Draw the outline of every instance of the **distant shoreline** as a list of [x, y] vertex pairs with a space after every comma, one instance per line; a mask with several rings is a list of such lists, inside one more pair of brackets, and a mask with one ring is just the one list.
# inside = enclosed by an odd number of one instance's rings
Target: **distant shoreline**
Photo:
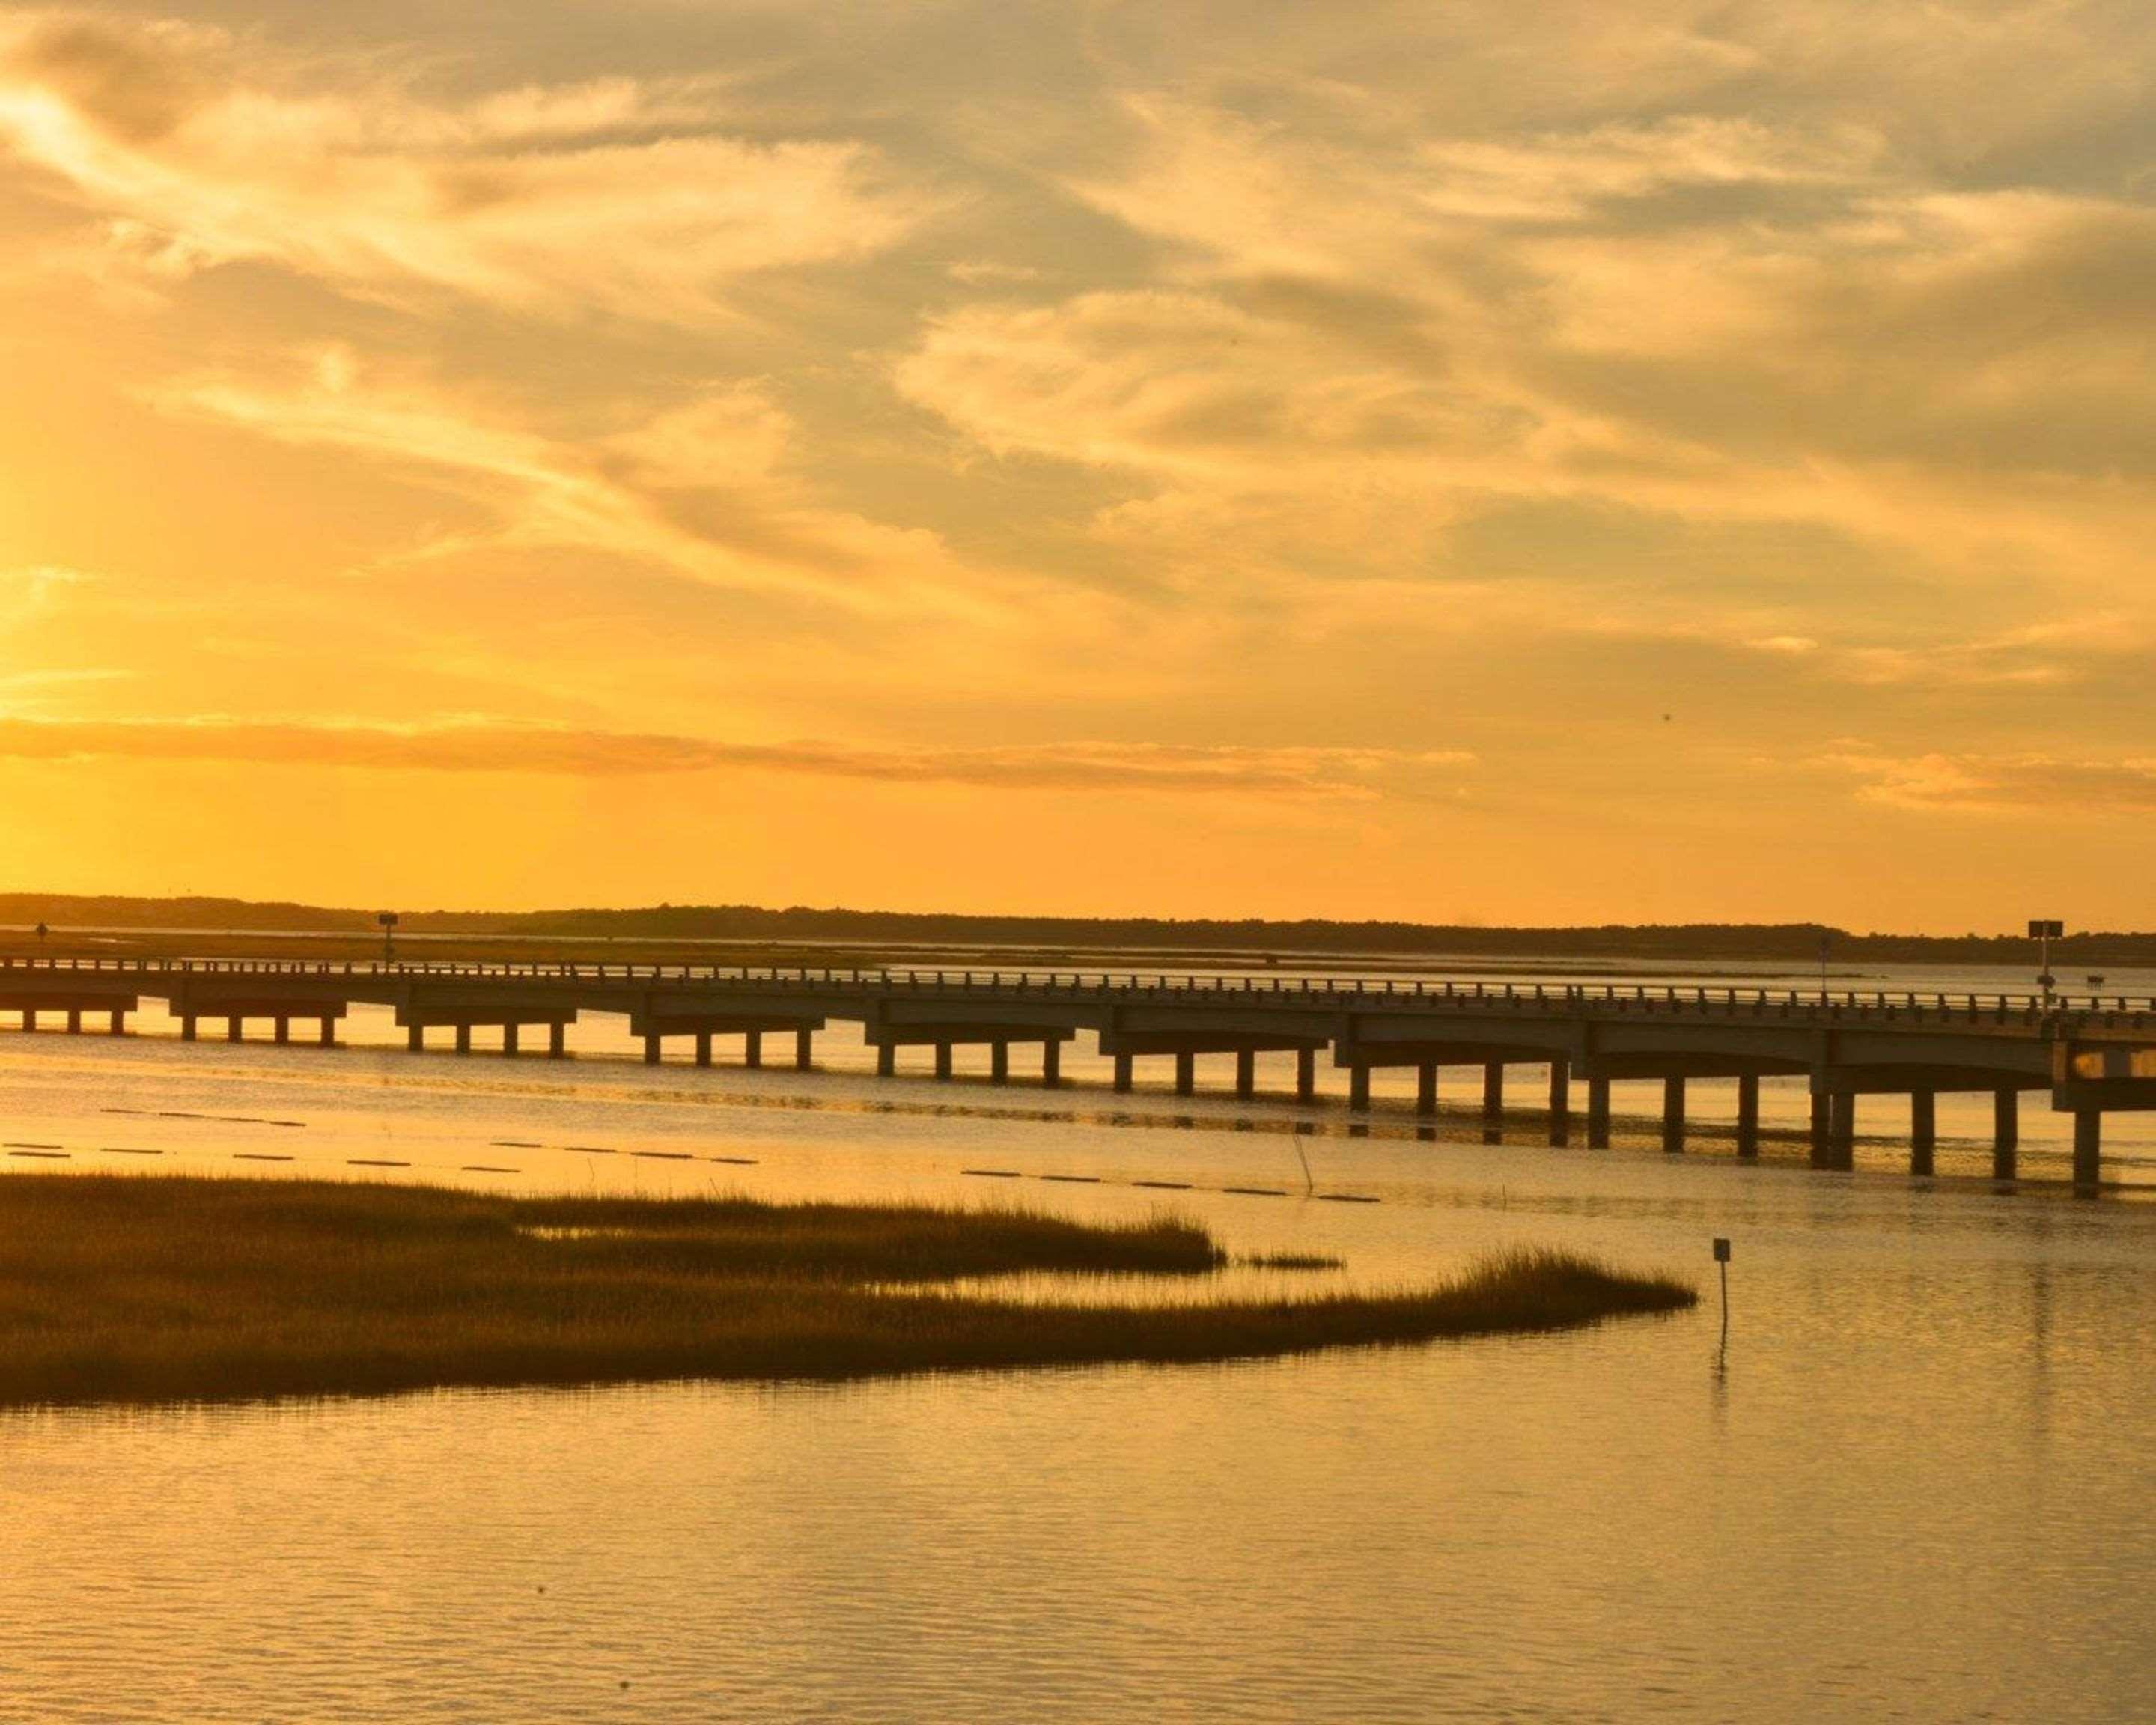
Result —
[[[816, 952], [815, 963], [850, 963], [854, 949], [890, 963], [963, 958], [969, 952], [1015, 965], [1099, 961], [1100, 954], [1141, 967], [1149, 961], [1271, 963], [1291, 968], [1347, 956], [1373, 963], [1427, 964], [1437, 959], [1530, 973], [1535, 961], [1563, 961], [1569, 970], [1646, 962], [1785, 963], [1813, 972], [1824, 937], [1830, 963], [2027, 964], [2032, 945], [2020, 932], [1938, 936], [1845, 931], [1812, 923], [1635, 925], [1517, 927], [1323, 920], [1094, 918], [900, 912], [835, 908], [663, 906], [515, 912], [400, 910], [398, 939], [741, 949], [767, 963], [775, 955]], [[221, 898], [155, 898], [0, 893], [0, 928], [12, 949], [39, 922], [54, 931], [47, 944], [123, 941], [148, 951], [182, 935], [251, 941], [275, 936], [314, 947], [379, 944], [377, 911]], [[2156, 965], [2156, 932], [2088, 932], [2053, 942], [2052, 959], [2063, 967]]]

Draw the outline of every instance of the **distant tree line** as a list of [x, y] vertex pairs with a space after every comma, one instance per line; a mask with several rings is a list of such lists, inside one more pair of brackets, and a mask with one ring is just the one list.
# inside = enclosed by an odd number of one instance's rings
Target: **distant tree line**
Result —
[[[707, 940], [1211, 950], [1249, 953], [1340, 953], [1816, 962], [1823, 935], [1835, 960], [2020, 963], [2030, 955], [2024, 934], [1934, 936], [1853, 932], [1814, 923], [1623, 925], [1553, 927], [1504, 927], [1375, 921], [1053, 917], [898, 912], [803, 906], [660, 905], [654, 907], [509, 912], [401, 911], [400, 932], [639, 940]], [[0, 894], [0, 922], [7, 925], [275, 932], [374, 932], [376, 911], [207, 897], [142, 897]], [[2053, 943], [2055, 963], [2072, 966], [2156, 964], [2156, 932], [2086, 932]]]

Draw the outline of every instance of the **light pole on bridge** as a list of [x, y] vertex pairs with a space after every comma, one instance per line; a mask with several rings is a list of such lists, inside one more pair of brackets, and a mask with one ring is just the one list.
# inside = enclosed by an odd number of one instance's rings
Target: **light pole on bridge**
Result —
[[385, 964], [393, 963], [393, 931], [400, 921], [398, 913], [392, 911], [384, 911], [378, 914], [377, 920], [383, 932], [383, 961]]
[[2040, 948], [2040, 973], [2036, 980], [2042, 992], [2045, 1008], [2048, 1011], [2052, 1006], [2056, 979], [2050, 967], [2049, 947], [2051, 941], [2064, 937], [2064, 923], [2057, 920], [2031, 919], [2027, 925], [2030, 937], [2038, 942]]

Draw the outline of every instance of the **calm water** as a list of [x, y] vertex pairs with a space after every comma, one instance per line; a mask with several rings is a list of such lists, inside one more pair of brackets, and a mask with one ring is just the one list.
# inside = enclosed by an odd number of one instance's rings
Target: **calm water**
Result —
[[[643, 1067], [603, 1028], [574, 1063], [0, 1034], [0, 1123], [14, 1171], [115, 1167], [449, 1179], [498, 1188], [973, 1198], [1122, 1218], [1173, 1203], [1240, 1249], [1337, 1251], [1358, 1282], [1412, 1281], [1506, 1241], [1567, 1241], [1707, 1278], [1711, 1235], [1737, 1242], [1727, 1351], [1716, 1307], [1584, 1333], [1211, 1368], [1086, 1370], [810, 1389], [709, 1387], [423, 1397], [216, 1411], [0, 1415], [0, 1718], [32, 1720], [1889, 1718], [2118, 1719], [2156, 1716], [2148, 1597], [2156, 1581], [2155, 1206], [2129, 1193], [2078, 1203], [2040, 1179], [2007, 1196], [1981, 1179], [1989, 1111], [1942, 1107], [1941, 1180], [1912, 1183], [1882, 1104], [1855, 1176], [1813, 1173], [1794, 1142], [1745, 1168], [1715, 1139], [1680, 1160], [1655, 1152], [1647, 1123], [1609, 1153], [1483, 1142], [1466, 1075], [1448, 1075], [1452, 1114], [1429, 1132], [1397, 1101], [1359, 1135], [1334, 1106], [870, 1079], [864, 1050], [819, 1040], [826, 1074]], [[2025, 1111], [2025, 1173], [2063, 1172], [2056, 1126], [2037, 1100]], [[2156, 1178], [2156, 1137], [2115, 1122], [2113, 1172]], [[1800, 1124], [1802, 1090], [1768, 1086], [1769, 1123]], [[392, 1040], [385, 1014], [353, 1020], [353, 1042]], [[1700, 1085], [1700, 1114], [1726, 1122], [1733, 1098]]]

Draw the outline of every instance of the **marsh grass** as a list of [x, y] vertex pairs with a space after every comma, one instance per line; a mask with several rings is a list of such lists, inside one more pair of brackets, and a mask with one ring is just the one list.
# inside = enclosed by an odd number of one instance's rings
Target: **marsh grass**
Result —
[[1666, 1312], [1695, 1303], [1691, 1288], [1630, 1277], [1564, 1253], [1513, 1253], [1435, 1288], [1383, 1295], [1150, 1306], [1026, 1304], [937, 1291], [953, 1279], [1032, 1272], [1207, 1276], [1229, 1260], [1202, 1230], [1174, 1218], [1103, 1228], [1028, 1211], [603, 1198], [515, 1198], [388, 1184], [24, 1173], [0, 1179], [0, 1404], [230, 1399], [289, 1394], [375, 1394], [429, 1387], [561, 1384], [693, 1378], [839, 1379], [921, 1371], [1252, 1358], [1337, 1346], [1571, 1327], [1620, 1313]]

